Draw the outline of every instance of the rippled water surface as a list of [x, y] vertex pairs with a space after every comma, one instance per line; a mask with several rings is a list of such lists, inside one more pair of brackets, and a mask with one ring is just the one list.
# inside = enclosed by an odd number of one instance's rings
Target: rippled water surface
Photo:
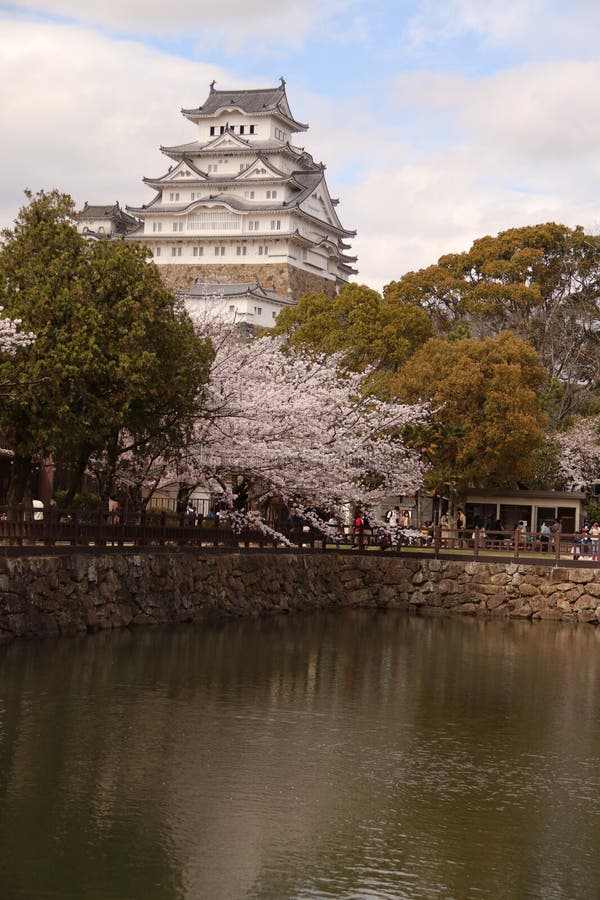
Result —
[[340, 612], [328, 614], [119, 633], [0, 646], [0, 895], [1, 899], [150, 900], [265, 898], [567, 898], [600, 898], [600, 630], [585, 626], [410, 618], [402, 613]]

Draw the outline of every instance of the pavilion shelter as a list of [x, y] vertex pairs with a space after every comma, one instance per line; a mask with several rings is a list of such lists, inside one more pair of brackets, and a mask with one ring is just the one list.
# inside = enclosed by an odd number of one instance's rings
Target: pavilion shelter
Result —
[[560, 521], [563, 533], [570, 534], [580, 530], [584, 522], [585, 493], [565, 491], [501, 490], [472, 489], [467, 492], [465, 503], [465, 511], [467, 519], [467, 527], [471, 527], [477, 514], [484, 522], [491, 516], [502, 523], [504, 530], [513, 530], [519, 522], [525, 522], [529, 531], [538, 532], [544, 520], [551, 524], [556, 518]]

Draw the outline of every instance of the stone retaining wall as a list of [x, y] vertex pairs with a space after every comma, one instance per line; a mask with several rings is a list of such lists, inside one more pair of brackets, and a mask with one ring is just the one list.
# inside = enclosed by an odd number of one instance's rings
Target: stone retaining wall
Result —
[[16, 637], [42, 636], [127, 626], [197, 621], [210, 616], [248, 616], [319, 608], [354, 607], [403, 608], [425, 612], [474, 614], [597, 623], [600, 619], [600, 569], [451, 561], [366, 554], [262, 552], [239, 552], [154, 550], [147, 552], [110, 551], [96, 554], [81, 552], [0, 558], [0, 640]]
[[335, 281], [284, 263], [251, 264], [217, 263], [163, 264], [158, 267], [164, 281], [171, 290], [189, 290], [197, 280], [218, 283], [233, 283], [258, 281], [263, 288], [273, 290], [286, 299], [297, 301], [307, 292], [324, 293], [331, 297], [335, 296], [336, 288]]

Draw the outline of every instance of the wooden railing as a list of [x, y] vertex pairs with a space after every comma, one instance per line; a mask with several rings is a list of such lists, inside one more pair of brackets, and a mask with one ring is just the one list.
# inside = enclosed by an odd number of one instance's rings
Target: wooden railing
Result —
[[598, 548], [591, 540], [582, 542], [579, 535], [560, 534], [556, 540], [553, 535], [476, 529], [449, 532], [438, 526], [419, 536], [408, 537], [399, 531], [385, 534], [379, 530], [341, 531], [333, 534], [309, 527], [277, 525], [277, 530], [286, 537], [286, 542], [249, 527], [234, 531], [226, 519], [151, 511], [146, 513], [92, 512], [78, 509], [60, 510], [53, 508], [43, 511], [22, 506], [14, 508], [0, 507], [0, 545], [7, 547], [144, 547], [167, 546], [242, 548], [267, 548], [293, 546], [306, 549], [341, 552], [378, 550], [390, 553], [421, 553], [439, 558], [499, 558], [531, 561], [533, 557], [549, 562], [564, 561], [565, 556], [571, 556], [573, 547], [579, 550], [582, 562], [594, 563]]
[[[164, 511], [156, 512], [127, 513], [113, 512], [106, 513], [77, 509], [61, 510], [54, 508], [43, 511], [24, 506], [14, 508], [0, 507], [0, 546], [63, 546], [80, 547], [93, 546], [142, 547], [167, 545], [201, 547], [269, 547], [284, 545], [282, 541], [259, 530], [249, 528], [233, 529], [228, 521], [213, 517], [178, 515]], [[297, 546], [327, 548], [323, 533], [315, 529], [291, 528], [278, 528], [292, 544]]]

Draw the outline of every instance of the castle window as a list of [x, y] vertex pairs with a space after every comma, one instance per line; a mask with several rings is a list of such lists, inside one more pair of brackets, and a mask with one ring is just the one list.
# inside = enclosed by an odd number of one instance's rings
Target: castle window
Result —
[[221, 125], [223, 126], [220, 126], [220, 134], [224, 134], [225, 130], [225, 126]]
[[266, 193], [266, 198], [269, 199], [276, 199], [277, 195], [277, 190], [267, 190]]
[[239, 130], [240, 135], [244, 134], [245, 130], [245, 126], [244, 125], [240, 125]]
[[172, 191], [169, 195], [169, 200], [172, 201], [179, 201], [180, 197], [180, 196], [179, 192], [174, 193]]
[[236, 309], [237, 308], [233, 305], [230, 305], [229, 308], [229, 312], [231, 313], [235, 313]]
[[162, 230], [162, 222], [153, 222], [152, 228], [153, 232], [161, 232]]
[[198, 212], [188, 217], [188, 231], [206, 230], [210, 231], [237, 230], [241, 230], [241, 216], [227, 211], [202, 212]]
[[262, 308], [260, 307], [255, 307], [254, 310], [256, 315], [262, 315]]
[[193, 249], [193, 256], [203, 256], [203, 250], [204, 250], [203, 246], [194, 246]]
[[210, 126], [210, 135], [213, 136], [215, 135], [215, 126]]
[[218, 172], [218, 168], [217, 164], [209, 164], [207, 168], [208, 173], [214, 172]]
[[251, 231], [258, 231], [259, 229], [259, 220], [250, 220], [248, 223], [248, 230]]
[[251, 134], [255, 134], [255, 127], [254, 125], [250, 125], [249, 128], [249, 133]]
[[159, 246], [158, 245], [155, 249], [155, 254], [154, 252], [155, 257], [159, 257], [161, 254], [161, 247]]
[[224, 256], [225, 254], [225, 246], [215, 246], [214, 251], [214, 255], [217, 256]]
[[200, 211], [189, 216], [188, 221], [188, 231], [205, 230], [213, 231], [232, 230], [241, 230], [241, 216], [227, 211], [202, 212]]
[[180, 221], [178, 222], [174, 222], [173, 225], [173, 232], [182, 232], [183, 230], [183, 223], [184, 222]]
[[244, 193], [244, 197], [247, 199], [254, 199], [255, 197], [255, 192], [253, 191], [245, 191]]
[[271, 230], [281, 230], [281, 220], [271, 220]]
[[240, 256], [244, 255], [243, 256], [247, 255], [247, 247], [244, 245], [240, 246], [236, 246], [236, 255]]
[[181, 256], [182, 252], [182, 250], [181, 246], [177, 246], [179, 247], [172, 247], [171, 250], [171, 255], [172, 257]]
[[261, 255], [268, 255], [268, 246], [266, 245], [260, 245], [258, 248], [258, 254]]

